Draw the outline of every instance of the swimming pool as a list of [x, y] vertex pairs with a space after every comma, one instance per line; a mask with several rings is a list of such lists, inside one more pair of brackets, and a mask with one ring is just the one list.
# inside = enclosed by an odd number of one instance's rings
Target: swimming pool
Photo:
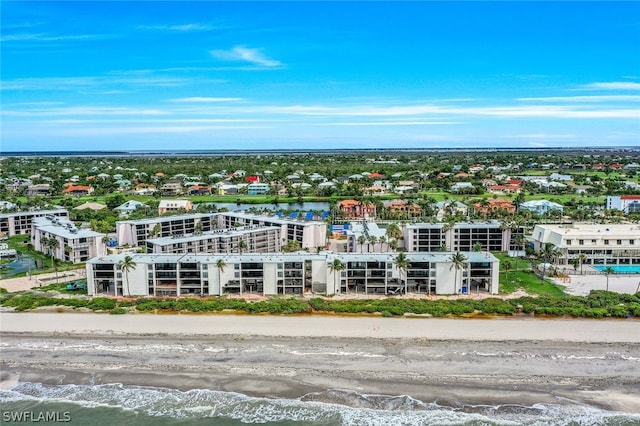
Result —
[[604, 271], [607, 266], [611, 266], [615, 274], [640, 274], [640, 265], [593, 265], [593, 269], [594, 268], [600, 271]]

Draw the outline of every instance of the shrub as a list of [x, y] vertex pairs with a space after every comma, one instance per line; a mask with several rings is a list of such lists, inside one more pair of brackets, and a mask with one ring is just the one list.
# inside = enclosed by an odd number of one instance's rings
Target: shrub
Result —
[[111, 309], [109, 313], [112, 315], [117, 315], [126, 314], [127, 310], [121, 307], [118, 307]]
[[88, 308], [94, 311], [109, 311], [115, 308], [116, 304], [115, 300], [107, 298], [102, 297], [98, 297], [91, 300], [86, 306]]

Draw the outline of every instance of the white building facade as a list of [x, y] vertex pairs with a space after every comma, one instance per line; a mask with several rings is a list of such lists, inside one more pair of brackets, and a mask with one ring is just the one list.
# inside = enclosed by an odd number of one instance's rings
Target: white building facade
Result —
[[[106, 249], [106, 245], [102, 241], [105, 235], [88, 229], [78, 229], [71, 221], [62, 217], [49, 216], [35, 218], [32, 223], [31, 236], [31, 242], [36, 250], [48, 254], [53, 254], [53, 257], [62, 261], [74, 263], [78, 263], [85, 262], [97, 256], [104, 256]], [[45, 241], [53, 237], [58, 243], [56, 248], [48, 247]]]
[[[249, 294], [272, 295], [285, 294], [298, 295], [315, 293], [328, 295], [339, 294], [400, 294], [405, 292], [427, 294], [462, 294], [474, 292], [498, 293], [499, 260], [488, 253], [462, 253], [466, 260], [457, 269], [451, 259], [452, 253], [407, 253], [408, 266], [405, 271], [398, 268], [395, 261], [398, 255], [385, 253], [355, 254], [324, 252], [315, 254], [299, 252], [287, 254], [258, 254], [254, 253], [221, 255], [199, 254], [131, 254], [135, 266], [124, 272], [120, 266], [126, 254], [114, 255], [91, 259], [86, 265], [88, 288], [89, 295], [126, 296], [164, 296]], [[332, 267], [337, 259], [342, 266], [342, 271]]]
[[572, 259], [578, 258], [582, 254], [586, 257], [585, 264], [596, 265], [640, 265], [640, 227], [636, 224], [586, 224], [536, 225], [530, 239], [536, 252], [542, 250], [547, 243], [552, 245], [561, 253], [555, 261], [558, 265], [570, 265]]
[[67, 209], [53, 209], [49, 210], [28, 211], [7, 213], [0, 214], [0, 232], [10, 236], [30, 233], [33, 220], [36, 218], [48, 216], [64, 218], [68, 218], [69, 215]]

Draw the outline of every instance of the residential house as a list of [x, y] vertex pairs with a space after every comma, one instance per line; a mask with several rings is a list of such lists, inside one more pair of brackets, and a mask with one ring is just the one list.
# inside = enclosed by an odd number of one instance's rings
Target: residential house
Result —
[[515, 207], [510, 201], [499, 198], [494, 199], [487, 199], [485, 203], [479, 202], [474, 204], [474, 208], [477, 213], [482, 214], [488, 214], [493, 212], [504, 211], [510, 214], [515, 214]]
[[158, 215], [162, 215], [166, 213], [177, 212], [186, 212], [192, 210], [193, 206], [190, 200], [180, 199], [174, 199], [170, 200], [161, 200], [158, 207]]
[[94, 192], [94, 188], [92, 186], [78, 185], [68, 185], [63, 191], [65, 195], [78, 196], [85, 196], [90, 194]]
[[370, 203], [351, 199], [349, 200], [343, 200], [338, 203], [338, 209], [345, 214], [346, 217], [351, 218], [357, 218], [376, 217], [376, 207], [374, 203]]
[[542, 199], [544, 200], [533, 200], [522, 203], [519, 206], [521, 210], [527, 210], [540, 216], [544, 215], [551, 211], [556, 211], [563, 212], [563, 206], [557, 203]]
[[27, 192], [27, 196], [29, 197], [42, 196], [46, 196], [50, 194], [51, 192], [50, 184], [35, 184], [37, 185], [32, 185], [28, 186]]

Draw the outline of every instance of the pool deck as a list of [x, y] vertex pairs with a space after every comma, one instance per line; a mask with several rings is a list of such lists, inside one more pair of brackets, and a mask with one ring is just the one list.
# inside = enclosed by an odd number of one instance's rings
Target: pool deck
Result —
[[[583, 296], [588, 295], [591, 290], [605, 290], [607, 286], [607, 279], [605, 275], [593, 268], [585, 266], [584, 271], [590, 273], [589, 275], [569, 275], [568, 282], [562, 279], [550, 278], [557, 284], [565, 287], [565, 291], [569, 294]], [[640, 274], [613, 274], [609, 276], [609, 291], [621, 293], [634, 294], [639, 291], [640, 279]]]

